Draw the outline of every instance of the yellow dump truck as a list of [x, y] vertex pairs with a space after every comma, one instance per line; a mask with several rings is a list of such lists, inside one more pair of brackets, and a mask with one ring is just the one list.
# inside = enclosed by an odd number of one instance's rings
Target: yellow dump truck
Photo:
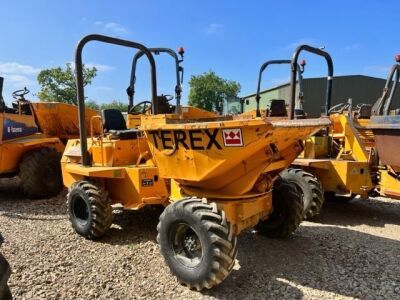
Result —
[[[29, 197], [47, 197], [58, 193], [62, 187], [61, 171], [59, 163], [66, 139], [78, 136], [78, 129], [77, 106], [61, 103], [32, 103], [24, 97], [29, 92], [26, 88], [13, 93], [14, 101], [11, 107], [7, 107], [2, 96], [3, 78], [0, 76], [0, 177], [7, 177], [19, 176], [23, 190]], [[87, 120], [98, 112], [87, 109]], [[100, 127], [96, 127], [97, 133]]]
[[[262, 118], [241, 118], [212, 116], [187, 108], [178, 109], [173, 113], [163, 113], [157, 94], [155, 61], [150, 50], [143, 45], [135, 42], [99, 35], [88, 35], [79, 42], [76, 50], [75, 63], [77, 74], [78, 99], [80, 124], [80, 139], [69, 139], [61, 161], [64, 186], [69, 188], [67, 200], [70, 221], [75, 231], [88, 239], [99, 238], [107, 232], [112, 222], [112, 204], [122, 204], [125, 209], [138, 209], [150, 205], [166, 205], [157, 227], [159, 244], [167, 265], [182, 284], [194, 289], [212, 288], [222, 282], [232, 271], [237, 253], [237, 235], [246, 228], [255, 227], [260, 233], [273, 237], [286, 237], [296, 229], [302, 220], [303, 205], [295, 187], [279, 177], [279, 173], [289, 165], [303, 149], [301, 140], [330, 125], [329, 119], [279, 120], [270, 120]], [[85, 125], [84, 92], [82, 66], [82, 50], [86, 44], [94, 41], [108, 43], [138, 49], [144, 53], [150, 63], [151, 87], [150, 115], [142, 115], [139, 129], [115, 130], [124, 126], [122, 116], [117, 117], [115, 111], [102, 113], [103, 134], [87, 138]]]

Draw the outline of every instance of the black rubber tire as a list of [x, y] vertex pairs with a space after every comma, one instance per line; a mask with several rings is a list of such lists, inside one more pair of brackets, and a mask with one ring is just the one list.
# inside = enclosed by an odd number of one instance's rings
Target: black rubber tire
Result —
[[272, 195], [273, 212], [270, 215], [267, 220], [262, 220], [257, 224], [255, 228], [257, 232], [268, 237], [275, 238], [286, 238], [297, 229], [303, 219], [303, 205], [301, 197], [298, 192], [296, 186], [285, 179], [281, 178], [275, 179]]
[[[205, 288], [209, 289], [223, 281], [232, 271], [237, 253], [237, 238], [233, 233], [232, 226], [227, 222], [224, 211], [219, 211], [215, 203], [208, 203], [205, 199], [191, 198], [175, 202], [169, 205], [160, 216], [160, 220], [157, 227], [158, 233], [157, 240], [166, 263], [172, 272], [182, 284], [192, 289], [201, 290]], [[188, 251], [178, 233], [180, 227], [185, 227], [193, 236], [197, 238], [197, 242], [201, 247], [201, 253], [198, 263], [189, 263], [190, 258], [184, 258]], [[182, 246], [181, 252], [186, 251], [184, 255], [178, 255], [174, 247]]]
[[78, 181], [69, 189], [69, 193], [67, 195], [67, 203], [69, 218], [73, 228], [79, 234], [91, 240], [99, 238], [105, 234], [109, 229], [113, 220], [113, 214], [107, 192], [97, 186], [93, 183], [88, 181]]
[[11, 291], [8, 284], [5, 287], [5, 289], [2, 294], [2, 296], [0, 300], [11, 300], [13, 299]]
[[46, 197], [56, 196], [63, 188], [61, 168], [61, 153], [58, 153], [54, 148], [37, 148], [24, 154], [19, 166], [19, 176], [24, 193], [29, 197], [35, 198]]
[[332, 202], [345, 204], [350, 202], [352, 200], [357, 196], [356, 194], [352, 194], [349, 196], [336, 196], [334, 192], [325, 192], [325, 197], [326, 201]]
[[289, 168], [281, 173], [282, 178], [296, 185], [296, 187], [301, 194], [303, 203], [303, 219], [311, 219], [319, 214], [324, 202], [324, 194], [322, 186], [320, 182], [316, 176], [301, 169]]

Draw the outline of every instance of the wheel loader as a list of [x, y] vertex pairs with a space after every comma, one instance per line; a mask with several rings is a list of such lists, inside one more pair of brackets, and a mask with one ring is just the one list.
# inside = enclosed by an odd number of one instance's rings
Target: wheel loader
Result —
[[[2, 96], [4, 78], [0, 77], [0, 177], [10, 177], [19, 176], [23, 191], [27, 196], [35, 198], [40, 197], [49, 197], [58, 193], [63, 188], [60, 164], [61, 155], [64, 149], [64, 143], [68, 138], [77, 137], [77, 127], [76, 106], [60, 103], [32, 103], [24, 97], [30, 92], [26, 88], [13, 92], [14, 100], [11, 107], [7, 107]], [[98, 113], [88, 109], [88, 117]]]
[[[157, 94], [156, 67], [152, 52], [142, 44], [102, 35], [93, 34], [84, 37], [77, 45], [75, 57], [80, 127], [80, 139], [68, 140], [61, 162], [64, 185], [69, 188], [67, 199], [70, 220], [75, 231], [88, 239], [98, 238], [106, 233], [112, 222], [112, 204], [122, 204], [125, 209], [139, 209], [149, 205], [165, 205], [165, 209], [160, 217], [157, 240], [166, 263], [181, 283], [193, 289], [211, 288], [224, 280], [234, 268], [237, 251], [237, 235], [245, 229], [253, 227], [267, 236], [279, 237], [286, 236], [293, 232], [302, 220], [302, 203], [294, 186], [279, 178], [279, 173], [288, 166], [303, 149], [301, 140], [330, 125], [330, 121], [325, 118], [315, 119], [270, 121], [264, 118], [239, 118], [214, 116], [183, 113], [179, 107], [172, 113], [162, 113]], [[87, 136], [85, 117], [84, 91], [82, 69], [82, 52], [86, 44], [94, 41], [128, 47], [142, 51], [150, 64], [151, 98], [151, 113], [142, 115], [139, 129], [115, 130], [116, 124], [104, 114], [100, 123], [107, 125], [103, 134]], [[93, 118], [90, 126], [99, 121]]]

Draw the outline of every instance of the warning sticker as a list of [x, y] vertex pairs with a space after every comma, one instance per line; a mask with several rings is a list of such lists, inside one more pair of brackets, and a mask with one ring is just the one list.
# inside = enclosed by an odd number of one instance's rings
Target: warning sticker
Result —
[[152, 184], [154, 184], [152, 179], [142, 179], [142, 187], [149, 187], [154, 185]]
[[236, 129], [223, 129], [222, 132], [223, 136], [224, 144], [226, 147], [232, 147], [243, 146], [243, 143], [242, 132], [240, 128]]

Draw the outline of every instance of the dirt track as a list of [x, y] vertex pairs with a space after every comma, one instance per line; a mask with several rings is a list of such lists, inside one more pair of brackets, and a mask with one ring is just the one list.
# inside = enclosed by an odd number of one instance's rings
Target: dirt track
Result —
[[400, 299], [400, 201], [386, 200], [355, 200], [347, 204], [327, 203], [320, 217], [313, 222], [305, 222], [289, 240], [274, 240], [265, 238], [248, 231], [240, 235], [238, 259], [235, 269], [225, 282], [212, 290], [201, 293], [188, 290], [177, 283], [165, 266], [155, 241], [157, 220], [160, 210], [152, 210], [118, 214], [108, 235], [98, 242], [87, 241], [74, 233], [66, 217], [64, 195], [48, 200], [26, 200], [14, 183], [2, 180], [0, 194], [0, 230], [6, 240], [1, 250], [8, 259], [14, 270], [9, 283], [15, 299], [98, 299], [170, 298], [179, 299], [211, 297], [226, 299], [260, 298], [284, 299], [341, 299], [350, 298], [373, 299]]

